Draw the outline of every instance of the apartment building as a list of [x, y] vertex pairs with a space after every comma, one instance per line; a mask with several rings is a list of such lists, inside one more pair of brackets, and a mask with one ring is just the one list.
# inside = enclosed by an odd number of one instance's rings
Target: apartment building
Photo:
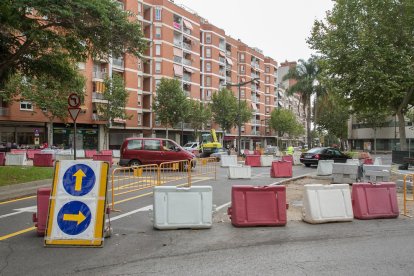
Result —
[[[165, 126], [162, 126], [152, 108], [157, 86], [162, 78], [173, 78], [179, 80], [187, 97], [208, 103], [212, 95], [228, 85], [258, 79], [240, 89], [240, 99], [247, 101], [252, 110], [252, 119], [241, 128], [242, 136], [242, 148], [252, 149], [259, 145], [275, 144], [275, 133], [269, 127], [270, 112], [275, 108], [294, 108], [298, 102], [296, 97], [288, 96], [280, 85], [281, 79], [277, 62], [270, 57], [265, 56], [261, 50], [233, 38], [221, 28], [216, 26], [199, 16], [196, 12], [167, 0], [119, 0], [120, 7], [134, 14], [141, 23], [141, 28], [149, 46], [141, 58], [128, 55], [112, 57], [107, 60], [88, 60], [79, 64], [79, 69], [86, 78], [86, 96], [78, 119], [77, 148], [103, 148], [105, 138], [110, 148], [118, 148], [125, 138], [134, 136], [153, 137], [166, 137]], [[22, 100], [7, 106], [0, 100], [0, 141], [32, 145], [35, 137], [40, 137], [40, 143], [47, 141], [47, 132], [53, 132], [53, 144], [70, 147], [73, 136], [71, 125], [56, 120], [52, 126], [42, 112], [30, 103]], [[104, 137], [103, 127], [107, 122], [101, 121], [97, 106], [107, 104], [102, 97], [105, 75], [110, 77], [116, 74], [124, 79], [125, 87], [129, 94], [126, 110], [131, 119], [125, 121], [115, 117], [110, 126], [109, 137]], [[169, 138], [182, 143], [195, 139], [189, 124], [183, 123], [169, 129]], [[236, 127], [230, 133], [226, 133], [225, 143], [236, 143], [238, 131]], [[220, 133], [221, 129], [212, 122], [205, 129], [214, 128]], [[235, 96], [239, 97], [238, 87], [230, 87]]]

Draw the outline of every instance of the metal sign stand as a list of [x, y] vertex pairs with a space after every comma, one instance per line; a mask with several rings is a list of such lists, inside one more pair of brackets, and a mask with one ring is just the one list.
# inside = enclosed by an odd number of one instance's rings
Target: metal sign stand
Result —
[[76, 143], [77, 129], [76, 120], [79, 114], [80, 110], [79, 105], [80, 107], [80, 97], [76, 94], [70, 94], [68, 98], [68, 106], [69, 104], [68, 110], [70, 115], [73, 120], [74, 124], [73, 146], [74, 150], [74, 160], [76, 160]]

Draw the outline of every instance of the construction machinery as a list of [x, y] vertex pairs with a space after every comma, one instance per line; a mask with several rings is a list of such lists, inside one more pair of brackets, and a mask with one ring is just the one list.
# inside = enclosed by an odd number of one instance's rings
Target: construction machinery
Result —
[[212, 153], [216, 152], [220, 149], [223, 148], [222, 144], [217, 140], [217, 136], [215, 130], [211, 128], [210, 133], [208, 133], [202, 134], [202, 140], [201, 144], [200, 149], [201, 152], [200, 157], [209, 157]]

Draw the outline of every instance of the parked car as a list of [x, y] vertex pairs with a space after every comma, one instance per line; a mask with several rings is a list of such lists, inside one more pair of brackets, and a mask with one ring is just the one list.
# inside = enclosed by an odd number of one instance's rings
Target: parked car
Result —
[[345, 163], [347, 159], [351, 159], [351, 157], [346, 154], [345, 154], [338, 149], [336, 148], [320, 147], [316, 147], [318, 148], [313, 148], [304, 153], [301, 154], [300, 158], [300, 162], [304, 164], [307, 168], [308, 167], [312, 165], [318, 165], [319, 160], [334, 160], [334, 162], [339, 163]]
[[[158, 164], [166, 162], [186, 160], [190, 161], [196, 157], [191, 153], [185, 150], [175, 142], [169, 139], [155, 138], [128, 138], [123, 143], [121, 147], [120, 154], [121, 154], [119, 164], [121, 166], [136, 166], [148, 164]], [[193, 161], [193, 167], [197, 164]]]
[[198, 152], [199, 148], [199, 142], [190, 142], [186, 143], [183, 147], [183, 149], [184, 149], [188, 151], [193, 152], [195, 150], [197, 150]]
[[224, 149], [218, 149], [218, 150], [210, 155], [210, 157], [216, 158], [217, 161], [220, 161], [221, 160], [221, 156], [224, 155], [228, 155], [228, 150]]

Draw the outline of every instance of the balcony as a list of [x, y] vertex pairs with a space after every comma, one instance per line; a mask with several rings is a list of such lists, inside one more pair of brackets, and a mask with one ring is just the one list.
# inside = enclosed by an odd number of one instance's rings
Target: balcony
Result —
[[174, 62], [179, 63], [181, 64], [182, 62], [182, 57], [176, 56], [174, 56]]
[[97, 80], [101, 81], [105, 79], [107, 75], [106, 72], [98, 71], [94, 71], [93, 74], [92, 79], [93, 77], [92, 81], [97, 81]]
[[189, 29], [185, 27], [184, 29], [184, 33], [188, 35], [191, 35], [192, 31]]
[[104, 94], [102, 93], [97, 92], [93, 92], [92, 95], [92, 99], [95, 100], [104, 100]]
[[115, 68], [116, 67], [124, 69], [124, 60], [121, 56], [121, 58], [113, 58], [112, 60], [112, 64]]
[[95, 121], [99, 121], [100, 119], [98, 114], [97, 113], [93, 113], [92, 116], [92, 120]]
[[229, 57], [231, 57], [231, 51], [227, 50], [226, 52], [226, 56]]
[[231, 76], [226, 76], [226, 82], [228, 83], [232, 83], [232, 79]]
[[187, 82], [191, 82], [191, 75], [187, 74], [183, 74], [183, 80]]
[[219, 49], [225, 52], [226, 51], [226, 47], [225, 43], [220, 43], [219, 45]]
[[175, 46], [176, 46], [180, 48], [182, 48], [183, 44], [182, 42], [177, 39], [174, 38], [174, 43], [173, 41], [174, 45]]
[[0, 116], [7, 116], [11, 115], [9, 114], [10, 112], [9, 108], [4, 107], [0, 107]]
[[192, 45], [188, 43], [183, 42], [182, 45], [184, 49], [189, 50], [191, 51], [192, 49]]
[[179, 22], [173, 22], [173, 25], [174, 29], [181, 30], [182, 26]]
[[226, 63], [226, 59], [225, 58], [220, 56], [219, 58], [219, 62], [225, 64]]
[[191, 66], [192, 64], [192, 60], [188, 59], [183, 58], [185, 59], [183, 59], [183, 64], [186, 65], [187, 65]]

